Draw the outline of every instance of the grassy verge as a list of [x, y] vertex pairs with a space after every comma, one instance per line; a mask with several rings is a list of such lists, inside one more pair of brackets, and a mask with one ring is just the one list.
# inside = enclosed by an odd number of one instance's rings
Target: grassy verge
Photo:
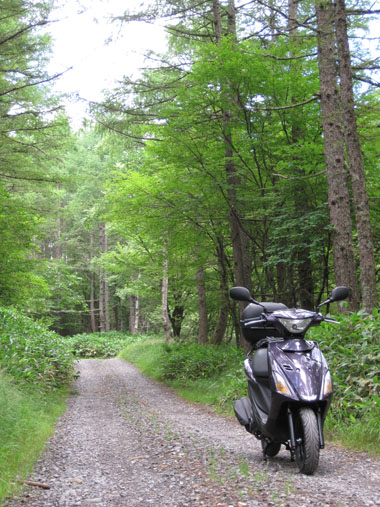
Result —
[[64, 339], [41, 325], [24, 316], [15, 310], [7, 308], [0, 308], [0, 502], [13, 494], [22, 487], [22, 482], [31, 471], [33, 465], [44, 447], [46, 441], [53, 431], [56, 419], [64, 410], [68, 387], [74, 377], [73, 355]]
[[0, 477], [0, 500], [12, 495], [22, 486], [22, 482], [31, 471], [33, 464], [41, 453], [46, 441], [53, 432], [55, 422], [58, 416], [62, 414], [65, 407], [66, 390], [57, 390], [52, 392], [44, 393], [34, 386], [19, 386], [9, 377], [0, 373]]
[[[216, 347], [185, 343], [168, 345], [162, 340], [150, 340], [128, 345], [118, 356], [136, 365], [144, 374], [169, 386], [187, 400], [213, 406], [217, 411], [226, 415], [233, 415], [233, 401], [247, 394], [242, 362], [244, 354], [231, 346]], [[336, 329], [334, 334], [325, 331], [323, 346], [329, 363], [333, 364], [335, 381], [335, 400], [327, 419], [325, 429], [327, 438], [349, 449], [367, 452], [376, 455], [380, 455], [380, 404], [374, 391], [378, 383], [377, 376], [373, 377], [370, 363], [368, 367], [368, 379], [362, 365], [360, 374], [361, 382], [372, 394], [365, 397], [365, 393], [354, 379], [346, 378], [354, 372], [352, 363], [347, 363], [346, 350], [340, 352], [326, 346], [330, 335], [336, 339], [337, 335]], [[346, 334], [353, 326], [345, 321], [341, 333]], [[356, 356], [358, 361], [364, 358]]]

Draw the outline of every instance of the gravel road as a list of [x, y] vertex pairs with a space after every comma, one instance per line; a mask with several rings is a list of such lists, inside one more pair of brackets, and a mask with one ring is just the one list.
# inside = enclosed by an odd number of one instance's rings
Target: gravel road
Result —
[[305, 476], [298, 473], [285, 450], [268, 462], [263, 463], [260, 444], [235, 421], [218, 415], [211, 410], [182, 400], [170, 390], [146, 378], [133, 366], [120, 359], [104, 360], [83, 360], [79, 362], [80, 376], [68, 401], [67, 410], [58, 423], [55, 434], [48, 443], [46, 451], [37, 464], [30, 480], [49, 484], [50, 490], [27, 486], [21, 496], [8, 501], [7, 506], [63, 507], [86, 506], [222, 506], [251, 507], [271, 505], [294, 506], [314, 505], [325, 506], [359, 506], [380, 505], [380, 460], [329, 445], [321, 453], [320, 466], [315, 476]]

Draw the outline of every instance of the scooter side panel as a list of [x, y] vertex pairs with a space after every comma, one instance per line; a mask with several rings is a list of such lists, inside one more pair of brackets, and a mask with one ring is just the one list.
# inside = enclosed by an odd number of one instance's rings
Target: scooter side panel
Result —
[[319, 348], [315, 347], [308, 351], [300, 352], [283, 350], [278, 344], [272, 344], [269, 351], [270, 357], [269, 362], [273, 368], [273, 362], [275, 360], [276, 368], [280, 367], [280, 373], [289, 383], [299, 401], [308, 402], [314, 402], [319, 401], [321, 392], [325, 366], [322, 354]]

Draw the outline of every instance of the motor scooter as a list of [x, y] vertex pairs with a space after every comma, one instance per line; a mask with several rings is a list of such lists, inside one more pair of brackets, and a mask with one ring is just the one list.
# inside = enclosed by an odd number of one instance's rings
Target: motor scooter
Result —
[[324, 316], [318, 311], [321, 306], [348, 298], [349, 290], [342, 286], [334, 288], [330, 298], [319, 305], [315, 312], [301, 309], [290, 309], [282, 303], [259, 302], [253, 299], [249, 290], [243, 287], [235, 287], [230, 290], [230, 295], [234, 300], [249, 302], [241, 315], [241, 325], [244, 337], [252, 346], [244, 362], [244, 369], [248, 383], [248, 396], [235, 401], [234, 406], [235, 415], [240, 423], [261, 442], [264, 458], [277, 456], [283, 444], [290, 453], [292, 461], [295, 460], [300, 473], [312, 475], [318, 467], [320, 450], [324, 448], [323, 426], [331, 401], [333, 390], [331, 373], [317, 342], [305, 340], [305, 333], [312, 327], [327, 322], [339, 324], [336, 320]]

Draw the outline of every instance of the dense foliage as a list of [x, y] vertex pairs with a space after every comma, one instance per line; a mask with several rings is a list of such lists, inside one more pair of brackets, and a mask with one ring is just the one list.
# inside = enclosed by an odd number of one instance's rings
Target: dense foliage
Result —
[[63, 338], [27, 317], [10, 308], [0, 308], [0, 368], [17, 381], [38, 384], [41, 389], [52, 389], [61, 387], [68, 384], [73, 378], [74, 371], [72, 354], [68, 345]]
[[128, 335], [114, 331], [94, 334], [82, 333], [66, 339], [66, 342], [70, 348], [74, 356], [78, 358], [108, 358], [117, 356], [119, 352], [129, 344], [138, 342], [142, 340], [144, 336], [138, 335]]
[[[128, 75], [106, 94], [102, 104], [92, 104], [93, 122], [71, 136], [60, 102], [49, 90], [50, 77], [45, 70], [51, 41], [44, 31], [49, 22], [51, 3], [19, 0], [2, 4], [2, 77], [0, 88], [4, 124], [1, 153], [3, 168], [0, 174], [0, 223], [3, 241], [0, 245], [0, 303], [17, 306], [49, 323], [54, 330], [65, 336], [86, 332], [157, 332], [164, 322], [167, 335], [220, 344], [233, 336], [239, 341], [237, 308], [227, 297], [231, 285], [247, 285], [257, 299], [282, 301], [290, 306], [314, 307], [337, 283], [351, 286], [351, 309], [356, 310], [360, 300], [370, 312], [376, 303], [376, 272], [370, 246], [374, 242], [374, 260], [379, 262], [379, 241], [378, 125], [379, 97], [374, 66], [366, 42], [366, 20], [351, 2], [347, 2], [347, 30], [351, 52], [345, 65], [333, 66], [332, 83], [325, 76], [321, 56], [323, 33], [331, 35], [340, 65], [343, 58], [338, 30], [338, 3], [327, 2], [329, 26], [321, 25], [317, 14], [321, 3], [303, 4], [296, 2], [267, 6], [236, 2], [182, 0], [176, 3], [149, 2], [138, 12], [126, 12], [117, 19], [123, 30], [131, 20], [165, 20], [168, 44], [164, 55], [150, 53], [145, 70], [135, 79]], [[341, 117], [347, 113], [346, 92], [352, 92], [355, 109], [363, 172], [357, 179], [351, 170], [350, 132]], [[336, 95], [339, 100], [337, 116], [331, 123], [340, 142], [326, 144], [324, 99]], [[327, 149], [340, 143], [343, 150], [340, 160], [344, 167], [330, 167]], [[346, 90], [344, 68], [351, 70], [353, 84]], [[331, 213], [345, 197], [346, 213]], [[344, 175], [343, 184], [331, 184], [331, 175]], [[336, 258], [338, 252], [347, 252], [350, 260]], [[330, 93], [328, 86], [339, 87], [339, 93]], [[359, 178], [367, 188], [356, 189]], [[348, 180], [345, 196], [339, 193]]]
[[158, 360], [162, 373], [162, 378], [169, 380], [176, 380], [183, 383], [204, 378], [209, 378], [230, 370], [232, 365], [236, 365], [243, 358], [243, 352], [235, 347], [227, 346], [216, 347], [211, 345], [199, 346], [199, 344], [191, 343], [162, 344], [162, 352]]
[[62, 337], [51, 331], [45, 326], [32, 320], [13, 309], [0, 307], [0, 475], [0, 502], [21, 486], [14, 478], [23, 479], [31, 472], [32, 464], [38, 457], [52, 431], [56, 419], [64, 409], [64, 401], [69, 385], [75, 376], [74, 359], [69, 346]]
[[350, 421], [354, 423], [358, 421], [369, 422], [375, 437], [379, 435], [378, 430], [380, 422], [380, 379], [379, 370], [380, 356], [379, 343], [380, 321], [379, 315], [376, 311], [374, 316], [370, 318], [364, 314], [355, 314], [351, 316], [342, 316], [338, 319], [342, 322], [340, 326], [325, 326], [313, 329], [312, 335], [319, 343], [326, 357], [331, 370], [333, 374], [334, 386], [333, 415], [336, 421], [346, 424]]

